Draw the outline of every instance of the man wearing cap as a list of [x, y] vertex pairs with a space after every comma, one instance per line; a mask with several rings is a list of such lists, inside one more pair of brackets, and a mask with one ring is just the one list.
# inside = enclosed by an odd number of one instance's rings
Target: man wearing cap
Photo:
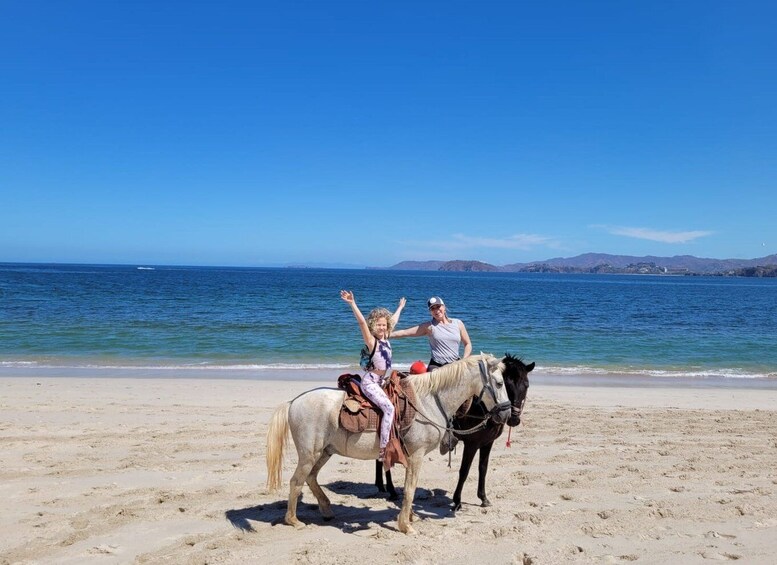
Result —
[[[395, 331], [391, 334], [392, 338], [409, 337], [419, 337], [424, 336], [428, 337], [431, 351], [431, 357], [428, 367], [429, 371], [447, 364], [469, 356], [472, 350], [471, 342], [465, 326], [461, 320], [448, 317], [445, 302], [438, 296], [433, 296], [428, 300], [427, 304], [432, 320], [410, 328]], [[464, 345], [463, 356], [459, 355], [461, 343]]]

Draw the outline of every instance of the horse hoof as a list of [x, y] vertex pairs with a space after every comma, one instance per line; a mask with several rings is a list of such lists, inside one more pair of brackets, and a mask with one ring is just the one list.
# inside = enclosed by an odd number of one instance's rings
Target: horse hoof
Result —
[[482, 502], [481, 507], [489, 507], [491, 506], [491, 502], [487, 499], [483, 499]]
[[388, 500], [393, 501], [395, 501], [399, 499], [399, 497], [397, 493], [396, 492], [389, 495]]
[[333, 516], [323, 516], [323, 521], [328, 522], [332, 520], [333, 518]]
[[461, 502], [457, 502], [459, 503], [455, 503], [452, 510], [454, 514], [459, 510], [461, 510], [462, 506]]

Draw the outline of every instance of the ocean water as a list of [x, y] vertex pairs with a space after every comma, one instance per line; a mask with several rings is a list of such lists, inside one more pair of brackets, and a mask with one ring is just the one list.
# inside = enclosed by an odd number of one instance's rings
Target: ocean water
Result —
[[[116, 369], [128, 371], [209, 369], [229, 372], [323, 370], [357, 369], [361, 337], [349, 306], [339, 298], [339, 289], [352, 289], [364, 314], [377, 305], [394, 310], [401, 295], [409, 301], [400, 321], [400, 328], [427, 321], [426, 299], [433, 294], [443, 296], [451, 315], [465, 321], [476, 352], [513, 353], [537, 363], [538, 373], [612, 375], [637, 379], [641, 377], [744, 379], [777, 382], [777, 279], [492, 273], [453, 273], [406, 271], [0, 264], [0, 370], [89, 368], [109, 372]], [[406, 338], [393, 341], [395, 364], [403, 368], [417, 359], [429, 360], [426, 339]]]

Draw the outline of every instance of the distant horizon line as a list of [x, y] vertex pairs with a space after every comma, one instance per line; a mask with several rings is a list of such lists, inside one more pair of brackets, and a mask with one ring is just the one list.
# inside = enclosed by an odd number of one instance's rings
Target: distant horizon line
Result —
[[752, 258], [730, 258], [700, 257], [688, 254], [678, 255], [636, 255], [595, 252], [585, 252], [571, 257], [554, 257], [540, 260], [520, 261], [502, 264], [496, 264], [477, 259], [432, 259], [420, 260], [416, 259], [402, 260], [387, 266], [378, 266], [335, 262], [327, 263], [307, 263], [297, 262], [248, 265], [208, 264], [182, 264], [142, 262], [110, 262], [104, 263], [73, 261], [0, 261], [0, 265], [27, 265], [54, 266], [58, 265], [100, 267], [123, 267], [141, 269], [160, 267], [195, 268], [258, 269], [268, 268], [287, 269], [376, 270], [389, 270], [396, 266], [405, 263], [446, 263], [459, 262], [480, 263], [496, 267], [504, 267], [510, 265], [529, 265], [542, 264], [550, 261], [574, 259], [588, 255], [597, 255], [615, 257], [641, 259], [669, 259], [681, 257], [715, 261], [753, 261], [770, 257], [777, 254], [774, 253]]

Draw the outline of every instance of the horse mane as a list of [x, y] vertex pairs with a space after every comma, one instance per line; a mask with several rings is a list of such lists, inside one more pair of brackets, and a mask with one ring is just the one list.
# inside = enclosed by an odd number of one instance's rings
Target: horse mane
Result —
[[522, 367], [527, 367], [527, 366], [522, 357], [509, 353], [505, 353], [505, 356], [503, 360], [506, 363], [510, 362], [515, 363]]
[[480, 360], [492, 357], [491, 355], [481, 353], [438, 368], [431, 372], [418, 375], [410, 375], [411, 382], [417, 393], [423, 395], [427, 395], [432, 394], [448, 385], [460, 383], [465, 373], [469, 371], [472, 366], [477, 364]]

